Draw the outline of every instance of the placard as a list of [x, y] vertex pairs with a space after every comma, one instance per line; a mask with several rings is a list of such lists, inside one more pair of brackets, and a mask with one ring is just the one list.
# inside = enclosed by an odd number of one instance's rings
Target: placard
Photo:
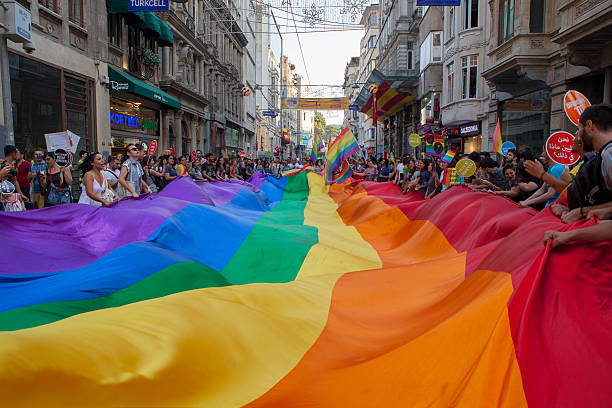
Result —
[[509, 141], [502, 143], [501, 150], [503, 155], [506, 156], [508, 155], [509, 150], [513, 149], [517, 149], [516, 148], [515, 144]]
[[457, 174], [462, 177], [467, 178], [473, 176], [476, 170], [476, 166], [474, 162], [470, 159], [468, 158], [464, 158], [459, 161], [455, 166]]
[[71, 153], [66, 151], [66, 150], [61, 149], [57, 149], [54, 153], [54, 157], [55, 161], [58, 165], [60, 168], [69, 167], [72, 163], [73, 158]]
[[578, 126], [580, 115], [591, 105], [589, 101], [583, 94], [579, 92], [574, 90], [570, 90], [565, 94], [564, 99], [564, 110], [568, 118], [574, 125]]
[[157, 147], [157, 142], [156, 140], [152, 140], [148, 150], [148, 154], [149, 156], [153, 156], [155, 154]]
[[574, 136], [568, 132], [560, 131], [561, 132], [556, 132], [549, 136], [546, 143], [546, 151], [551, 160], [552, 160], [556, 163], [563, 165], [570, 165], [576, 163], [580, 158], [579, 154], [572, 152]]
[[49, 133], [44, 135], [47, 147], [47, 151], [67, 150], [75, 155], [78, 144], [81, 138], [69, 130], [63, 131], [65, 132]]
[[419, 146], [421, 142], [420, 137], [418, 134], [411, 134], [409, 137], [409, 145], [413, 147], [415, 147]]
[[431, 156], [438, 157], [442, 157], [445, 155], [444, 148], [444, 139], [443, 135], [438, 135], [428, 134], [425, 136], [426, 140], [426, 154]]
[[194, 162], [197, 156], [196, 157], [196, 152], [194, 149], [191, 153], [191, 162]]

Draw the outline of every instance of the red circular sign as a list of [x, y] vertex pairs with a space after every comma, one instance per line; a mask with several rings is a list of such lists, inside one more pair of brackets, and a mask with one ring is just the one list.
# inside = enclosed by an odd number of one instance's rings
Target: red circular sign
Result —
[[574, 125], [578, 126], [579, 119], [581, 114], [591, 105], [588, 99], [581, 93], [577, 91], [571, 90], [565, 94], [563, 104], [564, 102], [564, 110], [568, 118]]
[[244, 152], [240, 152], [239, 155], [243, 160], [246, 156], [246, 153]]
[[546, 151], [551, 160], [562, 165], [570, 165], [576, 163], [581, 157], [576, 153], [572, 153], [574, 136], [567, 132], [562, 131], [551, 134], [546, 143]]
[[149, 145], [148, 155], [150, 156], [154, 155], [157, 147], [157, 142], [156, 140], [152, 140], [150, 146]]

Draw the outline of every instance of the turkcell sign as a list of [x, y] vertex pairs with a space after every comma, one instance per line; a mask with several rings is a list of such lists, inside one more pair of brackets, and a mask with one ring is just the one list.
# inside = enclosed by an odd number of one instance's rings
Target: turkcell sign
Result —
[[169, 0], [128, 0], [128, 11], [132, 12], [137, 11], [145, 11], [154, 12], [169, 11]]

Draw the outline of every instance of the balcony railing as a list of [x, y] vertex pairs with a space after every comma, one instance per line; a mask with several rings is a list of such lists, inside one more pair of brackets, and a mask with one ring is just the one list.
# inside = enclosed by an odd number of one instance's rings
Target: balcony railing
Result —
[[129, 72], [138, 77], [145, 80], [151, 80], [155, 75], [159, 63], [159, 59], [155, 53], [148, 49], [140, 47], [136, 47], [131, 49], [128, 55], [128, 68]]

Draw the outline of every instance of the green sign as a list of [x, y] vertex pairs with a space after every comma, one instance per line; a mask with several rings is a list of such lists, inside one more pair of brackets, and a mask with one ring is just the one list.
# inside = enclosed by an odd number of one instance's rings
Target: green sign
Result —
[[410, 146], [415, 147], [419, 146], [421, 142], [420, 138], [418, 134], [411, 134], [409, 137], [409, 144]]

